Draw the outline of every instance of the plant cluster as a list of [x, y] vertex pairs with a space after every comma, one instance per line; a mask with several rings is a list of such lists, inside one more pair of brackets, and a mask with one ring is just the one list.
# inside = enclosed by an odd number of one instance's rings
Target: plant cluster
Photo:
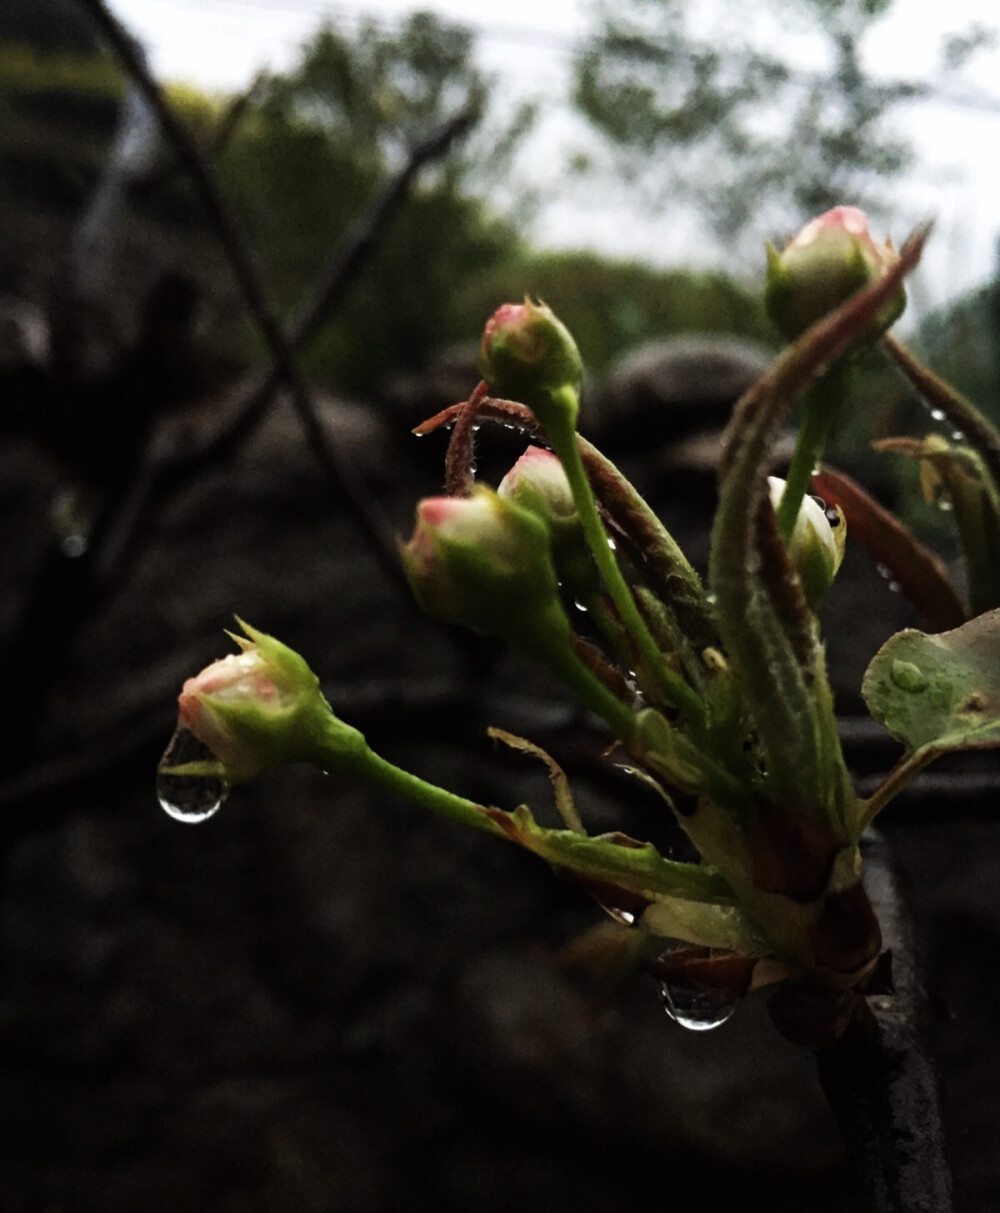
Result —
[[[888, 990], [879, 926], [861, 879], [860, 837], [918, 770], [947, 750], [1000, 746], [1000, 544], [1000, 435], [886, 333], [904, 306], [903, 280], [918, 261], [927, 233], [916, 233], [900, 251], [874, 241], [860, 211], [841, 206], [811, 222], [783, 251], [769, 250], [766, 305], [789, 344], [737, 406], [726, 437], [707, 578], [703, 579], [634, 488], [577, 430], [582, 364], [575, 341], [550, 308], [527, 301], [498, 308], [482, 333], [480, 383], [467, 399], [425, 422], [420, 432], [451, 424], [446, 495], [420, 502], [413, 537], [399, 548], [415, 597], [429, 615], [495, 636], [555, 674], [608, 728], [625, 763], [657, 791], [698, 854], [692, 863], [661, 854], [651, 843], [620, 834], [589, 835], [559, 765], [529, 741], [492, 729], [496, 739], [542, 759], [551, 773], [562, 828], [545, 828], [525, 804], [509, 810], [468, 800], [387, 762], [334, 713], [306, 662], [278, 641], [244, 624], [239, 649], [186, 683], [180, 698], [180, 726], [158, 774], [161, 800], [176, 816], [198, 820], [219, 805], [227, 787], [284, 762], [303, 761], [398, 792], [421, 806], [522, 846], [581, 883], [621, 925], [621, 957], [654, 973], [676, 1018], [692, 1027], [716, 1026], [750, 988], [769, 987], [771, 1017], [788, 1039], [814, 1046], [832, 1043], [864, 1009], [865, 995]], [[895, 439], [885, 445], [921, 461], [927, 491], [951, 501], [970, 572], [966, 607], [937, 560], [854, 483], [819, 464], [830, 428], [849, 403], [852, 371], [860, 352], [881, 341], [937, 411], [947, 414], [957, 436]], [[839, 569], [848, 527], [874, 548], [939, 631], [905, 631], [887, 641], [868, 669], [863, 691], [870, 710], [906, 747], [898, 764], [869, 798], [856, 793], [842, 754], [816, 611]], [[484, 421], [520, 429], [532, 443], [495, 490], [474, 481], [472, 435]], [[784, 481], [771, 476], [774, 443], [799, 397], [803, 398], [795, 450]], [[600, 649], [576, 633], [568, 604], [584, 605], [602, 639]], [[823, 485], [825, 506], [809, 496], [810, 482]]]

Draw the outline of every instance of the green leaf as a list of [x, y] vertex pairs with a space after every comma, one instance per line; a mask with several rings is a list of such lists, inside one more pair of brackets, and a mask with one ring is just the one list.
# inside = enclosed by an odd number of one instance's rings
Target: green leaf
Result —
[[510, 812], [487, 807], [485, 811], [510, 839], [547, 861], [550, 865], [584, 882], [599, 881], [652, 900], [662, 896], [718, 904], [730, 904], [734, 896], [726, 881], [709, 865], [679, 862], [662, 857], [652, 843], [640, 844], [618, 833], [590, 838], [569, 830], [549, 829], [538, 825], [528, 807], [523, 805]]
[[1000, 610], [993, 610], [951, 631], [933, 635], [909, 629], [890, 638], [875, 657], [865, 675], [862, 692], [871, 714], [914, 752], [908, 761], [923, 764], [947, 751], [1000, 747]]

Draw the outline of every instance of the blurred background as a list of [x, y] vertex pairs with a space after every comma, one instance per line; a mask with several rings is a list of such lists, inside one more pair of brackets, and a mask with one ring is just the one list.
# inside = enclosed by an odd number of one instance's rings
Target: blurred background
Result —
[[[986, 0], [958, 0], [936, 12], [912, 0], [727, 0], [509, 4], [226, 0], [5, 0], [0, 15], [0, 660], [7, 703], [0, 740], [0, 1210], [631, 1210], [651, 1189], [721, 1211], [758, 1197], [775, 1209], [842, 1209], [839, 1143], [806, 1057], [779, 1040], [753, 997], [718, 1032], [696, 1036], [667, 1021], [648, 977], [608, 994], [593, 975], [595, 904], [526, 857], [316, 772], [283, 771], [237, 792], [197, 828], [173, 822], [156, 804], [154, 768], [172, 733], [179, 684], [229, 647], [222, 633], [237, 613], [304, 652], [338, 710], [390, 757], [474, 799], [550, 811], [546, 772], [492, 749], [484, 730], [493, 723], [545, 745], [567, 766], [587, 826], [670, 842], [659, 805], [602, 757], [607, 738], [545, 678], [492, 646], [422, 620], [399, 577], [395, 546], [419, 497], [441, 490], [445, 436], [412, 437], [411, 428], [475, 387], [475, 339], [495, 306], [529, 292], [551, 304], [576, 335], [588, 368], [582, 427], [641, 487], [699, 566], [706, 559], [720, 434], [732, 405], [779, 347], [760, 306], [764, 239], [782, 242], [814, 214], [842, 202], [865, 207], [878, 239], [935, 218], [931, 249], [912, 283], [902, 334], [996, 420], [1000, 382], [998, 41]], [[886, 823], [924, 940], [959, 1213], [1000, 1205], [998, 987], [997, 841], [988, 762], [966, 771], [959, 805], [919, 786]], [[874, 564], [850, 549], [824, 620], [834, 681], [860, 779], [891, 763], [894, 752], [861, 722], [860, 678], [879, 644], [916, 618]], [[872, 438], [937, 425], [873, 355], [831, 453], [952, 559], [948, 519], [922, 501], [909, 469], [869, 449]], [[524, 443], [482, 430], [479, 475], [494, 484]]]

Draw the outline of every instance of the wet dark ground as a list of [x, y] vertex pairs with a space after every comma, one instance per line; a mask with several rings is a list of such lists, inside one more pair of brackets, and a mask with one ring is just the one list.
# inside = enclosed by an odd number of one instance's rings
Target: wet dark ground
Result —
[[[838, 1139], [805, 1054], [780, 1040], [753, 997], [716, 1033], [688, 1033], [666, 1018], [650, 979], [636, 978], [602, 999], [567, 962], [567, 948], [601, 918], [594, 903], [525, 854], [362, 788], [304, 770], [282, 770], [234, 792], [219, 814], [197, 827], [175, 823], [155, 805], [152, 768], [171, 731], [170, 704], [182, 679], [229, 647], [222, 633], [235, 612], [300, 649], [327, 683], [331, 699], [390, 757], [467, 795], [507, 806], [527, 798], [543, 812], [550, 795], [544, 774], [492, 750], [487, 724], [532, 735], [566, 758], [584, 818], [596, 829], [642, 824], [652, 810], [600, 767], [601, 735], [560, 701], [556, 689], [516, 661], [462, 648], [410, 609], [348, 524], [332, 515], [290, 417], [280, 411], [231, 471], [211, 476], [163, 512], [141, 562], [80, 637], [71, 663], [56, 676], [44, 730], [53, 753], [110, 740], [121, 751], [88, 779], [62, 783], [54, 769], [32, 796], [5, 802], [0, 944], [0, 1208], [6, 1213], [165, 1212], [628, 1210], [653, 1206], [735, 1211], [750, 1202], [775, 1210], [841, 1210]], [[958, 1213], [983, 1213], [1000, 1208], [1000, 1103], [998, 827], [977, 804], [932, 805], [918, 796], [887, 822], [925, 945]], [[327, 420], [403, 532], [415, 497], [438, 487], [440, 448], [408, 448], [392, 423], [341, 408]], [[851, 706], [864, 663], [884, 637], [912, 620], [863, 559], [852, 557], [828, 631], [832, 676]], [[51, 481], [26, 446], [4, 453], [3, 544], [13, 598], [27, 573]], [[705, 553], [705, 511], [694, 485], [660, 485], [661, 507], [680, 538]]]

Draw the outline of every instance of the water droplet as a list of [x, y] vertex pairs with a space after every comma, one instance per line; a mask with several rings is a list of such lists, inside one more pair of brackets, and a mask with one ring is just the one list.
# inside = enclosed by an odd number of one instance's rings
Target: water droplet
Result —
[[717, 602], [717, 595], [713, 592], [708, 594], [706, 599], [708, 604], [714, 606]]
[[952, 431], [951, 436], [951, 441], [960, 442], [964, 441], [966, 436], [964, 432], [958, 429]]
[[933, 408], [930, 412], [931, 419], [935, 421], [942, 421], [945, 419], [945, 415], [944, 411], [938, 408]]
[[60, 541], [60, 548], [65, 556], [72, 559], [78, 558], [84, 555], [88, 547], [88, 537], [82, 533], [72, 533], [62, 537]]
[[198, 823], [213, 815], [221, 807], [229, 793], [229, 785], [219, 777], [170, 774], [163, 769], [198, 761], [213, 761], [215, 756], [184, 726], [179, 724], [159, 763], [156, 779], [156, 793], [160, 806], [174, 819], [187, 823]]
[[938, 500], [936, 504], [937, 504], [938, 509], [944, 512], [951, 512], [953, 508], [951, 500], [947, 497], [942, 495]]
[[916, 664], [900, 659], [894, 659], [890, 668], [890, 677], [892, 682], [902, 690], [912, 693], [917, 693], [924, 690], [928, 685], [928, 678]]
[[877, 571], [882, 578], [886, 580], [892, 580], [892, 571], [888, 566], [880, 562], [877, 566]]
[[621, 908], [602, 902], [602, 907], [609, 916], [618, 923], [631, 927], [635, 924], [637, 916], [633, 911]]
[[890, 580], [888, 584], [888, 588], [890, 592], [897, 593], [901, 591], [901, 585], [898, 581], [894, 580]]
[[587, 605], [579, 599], [574, 599], [574, 605], [577, 610], [584, 613], [587, 613], [588, 609]]
[[617, 551], [617, 544], [613, 537], [607, 536], [607, 542], [608, 546], [611, 551]]
[[660, 1000], [667, 1014], [681, 1027], [694, 1031], [707, 1031], [719, 1027], [729, 1019], [735, 1010], [738, 1000], [731, 991], [705, 985], [679, 986], [660, 981], [659, 986]]

